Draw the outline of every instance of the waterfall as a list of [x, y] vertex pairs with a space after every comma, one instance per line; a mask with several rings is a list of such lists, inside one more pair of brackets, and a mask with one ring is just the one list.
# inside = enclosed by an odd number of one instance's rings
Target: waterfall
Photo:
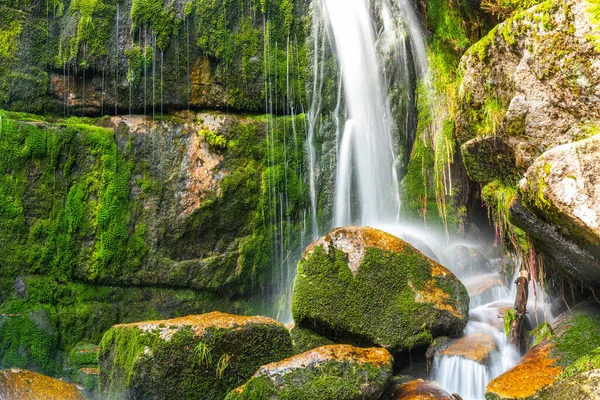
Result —
[[[472, 295], [470, 319], [463, 335], [480, 334], [493, 344], [485, 362], [475, 361], [459, 356], [440, 353], [436, 358], [429, 378], [450, 392], [458, 393], [465, 399], [482, 399], [488, 382], [516, 364], [520, 357], [516, 349], [508, 343], [499, 314], [503, 308], [511, 308], [515, 296], [490, 259], [482, 264], [452, 256], [462, 246], [467, 254], [486, 254], [474, 244], [457, 242], [446, 233], [411, 225], [400, 219], [400, 181], [416, 136], [416, 90], [419, 85], [426, 89], [433, 119], [430, 129], [434, 143], [446, 110], [437, 106], [436, 94], [430, 81], [425, 35], [411, 0], [312, 0], [313, 29], [309, 42], [312, 78], [307, 84], [311, 106], [307, 113], [307, 151], [306, 156], [313, 236], [317, 235], [317, 214], [321, 226], [370, 225], [402, 238], [431, 258], [446, 266], [465, 282]], [[543, 305], [531, 304], [527, 307], [536, 317], [533, 326], [539, 321], [552, 321], [552, 315], [541, 313]], [[486, 279], [492, 283], [483, 293], [476, 293], [477, 284]], [[333, 141], [331, 149], [325, 145]]]
[[[393, 220], [398, 216], [400, 204], [398, 179], [395, 166], [395, 156], [392, 150], [391, 121], [389, 105], [387, 101], [387, 84], [382, 76], [377, 50], [376, 38], [370, 15], [368, 2], [364, 0], [324, 0], [323, 5], [334, 39], [340, 67], [346, 103], [347, 119], [340, 149], [336, 182], [335, 216], [334, 225], [339, 226], [347, 225], [353, 222], [353, 213], [362, 224]], [[357, 210], [352, 209], [351, 193], [355, 190], [358, 194]]]

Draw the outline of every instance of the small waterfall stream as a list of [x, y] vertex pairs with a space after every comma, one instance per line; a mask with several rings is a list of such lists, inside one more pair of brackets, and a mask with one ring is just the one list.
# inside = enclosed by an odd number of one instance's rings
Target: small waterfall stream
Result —
[[[472, 297], [470, 320], [463, 334], [467, 341], [474, 335], [485, 338], [490, 347], [484, 360], [474, 361], [465, 357], [442, 352], [436, 356], [429, 378], [451, 393], [457, 393], [464, 399], [483, 399], [486, 385], [492, 379], [516, 364], [520, 358], [518, 351], [508, 343], [503, 326], [502, 312], [512, 307], [515, 297], [515, 287], [500, 276], [496, 261], [485, 258], [486, 251], [468, 243], [456, 243], [444, 233], [411, 226], [400, 220], [400, 172], [404, 166], [401, 154], [410, 154], [416, 129], [410, 104], [414, 99], [414, 91], [418, 83], [430, 88], [426, 47], [423, 31], [413, 6], [409, 0], [313, 0], [311, 107], [307, 114], [307, 159], [313, 236], [317, 237], [317, 205], [326, 190], [322, 188], [330, 183], [335, 189], [329, 195], [332, 205], [330, 226], [367, 225], [384, 230], [408, 241], [424, 253], [452, 270], [467, 286]], [[335, 132], [335, 149], [333, 155], [324, 156], [316, 144], [321, 119], [331, 121], [331, 134]], [[531, 302], [529, 319], [533, 327], [537, 321], [551, 321], [550, 306]], [[457, 251], [478, 253], [485, 262], [477, 263], [456, 255]], [[335, 172], [328, 183], [320, 175], [327, 160]], [[327, 79], [334, 79], [337, 93], [324, 93]], [[401, 116], [397, 111], [397, 102], [406, 104]], [[327, 57], [336, 59], [335, 67], [327, 66]]]

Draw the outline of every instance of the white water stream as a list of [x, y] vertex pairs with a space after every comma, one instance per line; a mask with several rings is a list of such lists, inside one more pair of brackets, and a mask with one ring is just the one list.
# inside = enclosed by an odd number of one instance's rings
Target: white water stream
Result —
[[[310, 185], [313, 214], [316, 214], [316, 152], [313, 146], [317, 116], [321, 106], [320, 88], [323, 83], [323, 68], [318, 61], [327, 37], [334, 49], [340, 72], [345, 116], [339, 115], [339, 97], [335, 113], [336, 125], [340, 126], [338, 119], [343, 120], [343, 132], [337, 142], [337, 150], [333, 226], [358, 225], [369, 225], [389, 232], [408, 241], [427, 255], [449, 268], [470, 288], [489, 280], [496, 282], [478, 296], [472, 296], [470, 320], [463, 334], [488, 333], [496, 346], [485, 363], [480, 363], [456, 356], [437, 356], [429, 378], [451, 393], [458, 393], [464, 400], [483, 399], [486, 385], [492, 379], [516, 364], [520, 357], [516, 349], [509, 345], [503, 329], [503, 321], [499, 316], [502, 310], [513, 305], [515, 297], [514, 284], [506, 284], [497, 272], [500, 268], [482, 255], [486, 252], [464, 242], [450, 245], [444, 235], [417, 227], [410, 227], [399, 220], [400, 202], [398, 168], [394, 144], [398, 139], [394, 134], [390, 102], [391, 94], [383, 66], [392, 53], [399, 59], [393, 61], [404, 69], [402, 79], [428, 80], [427, 54], [423, 32], [411, 2], [407, 0], [315, 0], [313, 4], [324, 21], [323, 33], [314, 32], [313, 106], [310, 113], [309, 148]], [[532, 314], [527, 317], [534, 323], [552, 319], [549, 308], [540, 303], [527, 306]], [[468, 257], [456, 257], [458, 251], [480, 255], [478, 263]], [[409, 64], [413, 66], [416, 76], [410, 76]]]

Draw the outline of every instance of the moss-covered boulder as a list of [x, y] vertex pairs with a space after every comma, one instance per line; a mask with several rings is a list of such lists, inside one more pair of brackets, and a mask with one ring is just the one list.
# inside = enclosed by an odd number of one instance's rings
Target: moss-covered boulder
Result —
[[327, 345], [334, 344], [333, 341], [306, 328], [298, 326], [294, 324], [295, 325], [291, 327], [290, 332], [293, 344], [294, 354], [300, 354], [312, 349], [323, 346]]
[[256, 373], [246, 384], [229, 393], [226, 400], [263, 399], [280, 400], [313, 399], [327, 400], [378, 399], [383, 394], [386, 384], [392, 373], [393, 358], [389, 352], [382, 348], [359, 348], [348, 345], [327, 345], [295, 356], [282, 361], [263, 366]]
[[260, 366], [289, 357], [292, 353], [292, 342], [288, 331], [282, 324], [265, 317], [246, 317], [217, 312], [160, 321], [151, 321], [113, 326], [103, 337], [99, 354], [100, 370], [99, 382], [100, 397], [106, 399], [195, 399], [200, 397], [204, 399], [221, 399], [232, 389], [240, 385], [252, 376]]
[[85, 400], [84, 396], [75, 386], [60, 380], [27, 370], [19, 369], [0, 370], [0, 399], [5, 400]]
[[409, 244], [394, 236], [372, 228], [347, 227], [335, 229], [309, 246], [298, 265], [298, 272], [293, 290], [292, 311], [295, 322], [335, 341], [346, 341], [358, 344], [374, 344], [396, 352], [428, 344], [437, 336], [459, 334], [467, 323], [469, 297], [463, 284], [448, 270], [425, 256]]
[[596, 99], [596, 83], [600, 75], [595, 65], [600, 59], [598, 48], [598, 23], [596, 3], [576, 0], [547, 0], [532, 8], [518, 12], [495, 28], [465, 53], [460, 66], [463, 78], [461, 96], [457, 118], [457, 138], [463, 149], [463, 157], [470, 176], [481, 183], [497, 179], [508, 180], [525, 171], [539, 155], [550, 148], [588, 137], [591, 129], [600, 119], [600, 106]]
[[569, 312], [561, 315], [553, 323], [554, 334], [546, 338], [529, 350], [518, 365], [491, 381], [486, 388], [486, 398], [490, 400], [529, 399], [549, 399], [549, 393], [563, 394], [559, 398], [583, 398], [572, 392], [573, 397], [564, 397], [564, 393], [580, 379], [594, 382], [593, 372], [589, 375], [581, 375], [600, 367], [600, 305], [591, 301], [579, 304]]
[[395, 389], [390, 398], [393, 400], [458, 400], [458, 399], [433, 383], [421, 379], [417, 379], [400, 385]]
[[553, 148], [540, 156], [529, 169], [519, 184], [519, 193], [518, 204], [513, 205], [512, 209], [514, 222], [534, 235], [538, 247], [543, 250], [565, 273], [588, 285], [600, 287], [600, 163], [600, 135], [591, 138]]

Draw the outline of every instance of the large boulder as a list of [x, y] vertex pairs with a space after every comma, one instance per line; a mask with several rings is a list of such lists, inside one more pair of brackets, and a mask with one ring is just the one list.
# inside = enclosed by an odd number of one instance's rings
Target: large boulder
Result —
[[522, 173], [547, 149], [589, 136], [591, 127], [600, 120], [600, 102], [596, 83], [600, 78], [600, 71], [597, 66], [600, 61], [595, 32], [596, 24], [591, 8], [585, 1], [571, 0], [550, 0], [528, 10], [518, 13], [496, 27], [485, 37], [466, 52], [461, 61], [462, 81], [462, 98], [457, 118], [457, 135], [469, 176], [477, 181], [485, 183], [495, 179], [503, 180]]
[[409, 244], [394, 236], [376, 229], [363, 227], [336, 228], [307, 247], [298, 266], [298, 272], [293, 290], [292, 311], [295, 322], [333, 340], [367, 345], [372, 344], [384, 347], [393, 352], [397, 352], [428, 344], [437, 336], [459, 334], [467, 323], [469, 297], [464, 286], [450, 271], [425, 256]]
[[[498, 26], [466, 52], [461, 61], [462, 88], [457, 117], [457, 137], [466, 169], [471, 178], [489, 188], [483, 190], [485, 201], [494, 208], [497, 219], [508, 219], [520, 229], [511, 235], [527, 251], [529, 242], [518, 237], [524, 232], [534, 237], [535, 248], [546, 256], [549, 262], [585, 284], [600, 286], [599, 244], [596, 196], [597, 176], [598, 139], [594, 138], [587, 142], [577, 142], [592, 137], [600, 131], [600, 94], [597, 83], [600, 79], [600, 51], [598, 31], [597, 6], [593, 2], [574, 0], [547, 0], [534, 7], [517, 13]], [[512, 202], [515, 186], [525, 175], [527, 180], [521, 185], [519, 200]]]
[[380, 398], [392, 373], [393, 356], [384, 348], [359, 348], [348, 345], [327, 345], [306, 352], [287, 359], [264, 366], [244, 385], [233, 391], [227, 396], [226, 400], [263, 399], [312, 399], [329, 400], [376, 399]]
[[73, 385], [57, 379], [27, 370], [14, 368], [0, 371], [0, 399], [7, 400], [85, 400], [84, 395]]
[[600, 368], [600, 306], [592, 301], [579, 304], [569, 312], [562, 314], [553, 323], [553, 334], [549, 337], [545, 336], [538, 344], [531, 348], [518, 365], [491, 381], [486, 388], [486, 398], [490, 400], [506, 400], [532, 398], [553, 399], [573, 399], [586, 398], [578, 395], [577, 382], [587, 385], [597, 385], [598, 380], [593, 371]]
[[231, 390], [249, 379], [260, 366], [289, 357], [292, 353], [292, 345], [289, 333], [283, 325], [266, 317], [246, 317], [217, 312], [160, 321], [151, 321], [113, 326], [103, 337], [99, 354], [100, 370], [99, 383], [100, 397], [108, 399], [163, 399], [186, 398], [221, 399]]
[[600, 135], [594, 137], [554, 148], [546, 152], [535, 161], [519, 184], [520, 195], [518, 201], [512, 208], [515, 223], [533, 234], [540, 248], [555, 261], [568, 274], [589, 285], [600, 287]]

